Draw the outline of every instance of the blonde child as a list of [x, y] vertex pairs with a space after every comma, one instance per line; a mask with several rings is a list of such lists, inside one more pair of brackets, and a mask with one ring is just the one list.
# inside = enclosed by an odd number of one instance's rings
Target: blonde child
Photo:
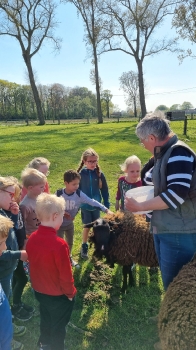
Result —
[[[47, 177], [48, 176], [50, 172], [49, 171], [50, 163], [47, 158], [41, 157], [37, 157], [33, 159], [32, 159], [26, 167], [27, 168], [32, 168], [36, 169], [42, 173]], [[27, 193], [27, 190], [24, 186], [21, 193], [21, 201]], [[47, 181], [46, 180], [45, 189], [44, 187], [44, 192], [49, 193], [50, 193], [49, 185]]]
[[133, 188], [142, 186], [141, 175], [141, 162], [140, 160], [137, 156], [133, 155], [129, 157], [128, 157], [122, 165], [120, 165], [121, 170], [125, 173], [125, 175], [118, 178], [118, 187], [116, 195], [116, 201], [115, 210], [120, 210], [118, 209], [124, 210], [124, 202], [125, 194], [128, 190]]
[[61, 197], [44, 193], [38, 196], [36, 203], [36, 215], [41, 223], [38, 229], [30, 235], [26, 247], [28, 255], [30, 267], [30, 275], [32, 286], [35, 291], [35, 296], [40, 305], [40, 336], [38, 342], [41, 349], [60, 350], [64, 350], [65, 328], [70, 319], [74, 304], [74, 297], [77, 292], [74, 283], [70, 261], [68, 244], [61, 238], [57, 236], [57, 231], [62, 223], [65, 210], [65, 200]]
[[27, 168], [22, 172], [21, 176], [22, 182], [24, 187], [26, 188], [27, 192], [26, 196], [23, 199], [20, 204], [20, 208], [23, 218], [26, 231], [26, 238], [29, 238], [30, 234], [37, 229], [40, 223], [36, 216], [35, 209], [36, 204], [36, 200], [39, 194], [40, 194], [45, 191], [44, 190], [46, 182], [46, 176], [41, 172], [33, 168]]
[[[81, 178], [79, 187], [81, 191], [85, 193], [89, 197], [101, 202], [101, 199], [103, 199], [103, 203], [106, 208], [109, 208], [110, 205], [109, 200], [109, 196], [108, 187], [105, 176], [101, 171], [98, 163], [99, 157], [95, 150], [91, 148], [86, 149], [82, 155], [80, 164], [77, 170], [80, 174]], [[100, 217], [100, 210], [95, 207], [90, 206], [89, 204], [81, 204], [81, 214], [83, 225], [94, 221]], [[88, 243], [87, 245], [88, 238], [89, 228], [83, 228], [83, 241], [81, 249], [81, 257], [84, 259], [88, 259]]]

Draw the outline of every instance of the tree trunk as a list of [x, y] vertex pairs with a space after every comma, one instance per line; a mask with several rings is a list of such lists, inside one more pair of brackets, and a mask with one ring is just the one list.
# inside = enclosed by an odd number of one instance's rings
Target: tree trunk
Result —
[[97, 54], [95, 45], [93, 44], [94, 61], [95, 71], [96, 90], [97, 100], [97, 109], [98, 119], [98, 123], [103, 123], [103, 120], [101, 106], [100, 89], [99, 82], [98, 65]]
[[37, 86], [36, 86], [33, 72], [31, 64], [31, 62], [30, 58], [27, 57], [27, 55], [23, 54], [23, 57], [28, 70], [29, 77], [30, 83], [32, 90], [36, 106], [38, 118], [39, 119], [39, 123], [40, 125], [44, 125], [45, 123], [45, 121], [42, 108], [41, 102], [38, 91]]
[[137, 117], [137, 106], [136, 99], [135, 95], [133, 99], [134, 109], [134, 115], [136, 119]]
[[143, 72], [142, 61], [140, 60], [135, 61], [137, 62], [138, 70], [139, 86], [140, 103], [141, 106], [142, 118], [145, 117], [145, 116], [147, 113], [145, 100], [144, 85]]
[[109, 112], [109, 101], [106, 101], [107, 107], [107, 118], [109, 118], [110, 117]]

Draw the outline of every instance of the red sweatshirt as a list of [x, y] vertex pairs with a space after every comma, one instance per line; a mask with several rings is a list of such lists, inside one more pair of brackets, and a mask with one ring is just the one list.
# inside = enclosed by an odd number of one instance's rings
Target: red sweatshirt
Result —
[[30, 277], [33, 289], [38, 292], [49, 295], [57, 296], [65, 294], [69, 298], [73, 298], [77, 291], [74, 285], [74, 281], [70, 261], [68, 244], [61, 238], [56, 235], [56, 230], [50, 227], [40, 225], [37, 231], [33, 232], [29, 238], [26, 247], [26, 249], [28, 256], [30, 268]]

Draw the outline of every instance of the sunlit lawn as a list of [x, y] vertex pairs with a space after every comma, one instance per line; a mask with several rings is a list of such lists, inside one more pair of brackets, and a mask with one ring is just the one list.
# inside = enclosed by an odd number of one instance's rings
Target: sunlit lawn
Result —
[[[82, 225], [79, 213], [75, 221], [74, 259], [79, 261], [82, 269], [74, 271], [75, 283], [78, 290], [75, 307], [71, 321], [78, 329], [68, 326], [66, 344], [69, 350], [80, 350], [84, 349], [93, 350], [109, 349], [120, 350], [153, 350], [153, 345], [158, 339], [156, 324], [149, 323], [149, 317], [157, 314], [163, 293], [160, 273], [156, 274], [150, 279], [147, 269], [137, 266], [134, 271], [136, 286], [128, 290], [126, 295], [121, 295], [120, 288], [122, 278], [121, 267], [117, 266], [112, 271], [104, 262], [100, 265], [91, 259], [92, 247], [90, 251], [90, 260], [82, 262], [79, 256], [81, 240]], [[13, 175], [19, 178], [21, 171], [34, 156], [42, 156], [48, 158], [51, 163], [50, 174], [48, 179], [50, 184], [51, 192], [63, 186], [63, 174], [65, 170], [72, 168], [76, 169], [83, 151], [89, 147], [93, 147], [98, 153], [100, 157], [100, 165], [107, 179], [110, 192], [111, 207], [114, 211], [115, 196], [118, 176], [120, 175], [120, 165], [129, 155], [136, 154], [145, 163], [151, 155], [140, 145], [135, 133], [136, 122], [122, 122], [118, 123], [106, 123], [102, 125], [92, 124], [81, 124], [33, 126], [0, 126], [1, 147], [0, 151], [1, 163], [1, 175]], [[39, 335], [39, 314], [24, 324], [28, 329], [26, 335], [19, 339], [25, 344], [25, 350], [31, 350], [37, 349], [36, 343]], [[172, 126], [174, 130], [178, 134], [180, 139], [185, 140], [192, 148], [196, 150], [196, 121], [188, 121], [188, 131], [187, 136], [183, 136], [183, 122], [174, 122]], [[24, 300], [38, 308], [29, 284], [24, 293]]]

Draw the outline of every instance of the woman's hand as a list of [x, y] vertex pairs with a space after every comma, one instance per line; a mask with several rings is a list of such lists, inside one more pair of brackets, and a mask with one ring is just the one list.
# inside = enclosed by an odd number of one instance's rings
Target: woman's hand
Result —
[[125, 197], [125, 209], [131, 212], [136, 212], [144, 210], [142, 208], [142, 203], [137, 202], [135, 199], [131, 198], [129, 198]]

